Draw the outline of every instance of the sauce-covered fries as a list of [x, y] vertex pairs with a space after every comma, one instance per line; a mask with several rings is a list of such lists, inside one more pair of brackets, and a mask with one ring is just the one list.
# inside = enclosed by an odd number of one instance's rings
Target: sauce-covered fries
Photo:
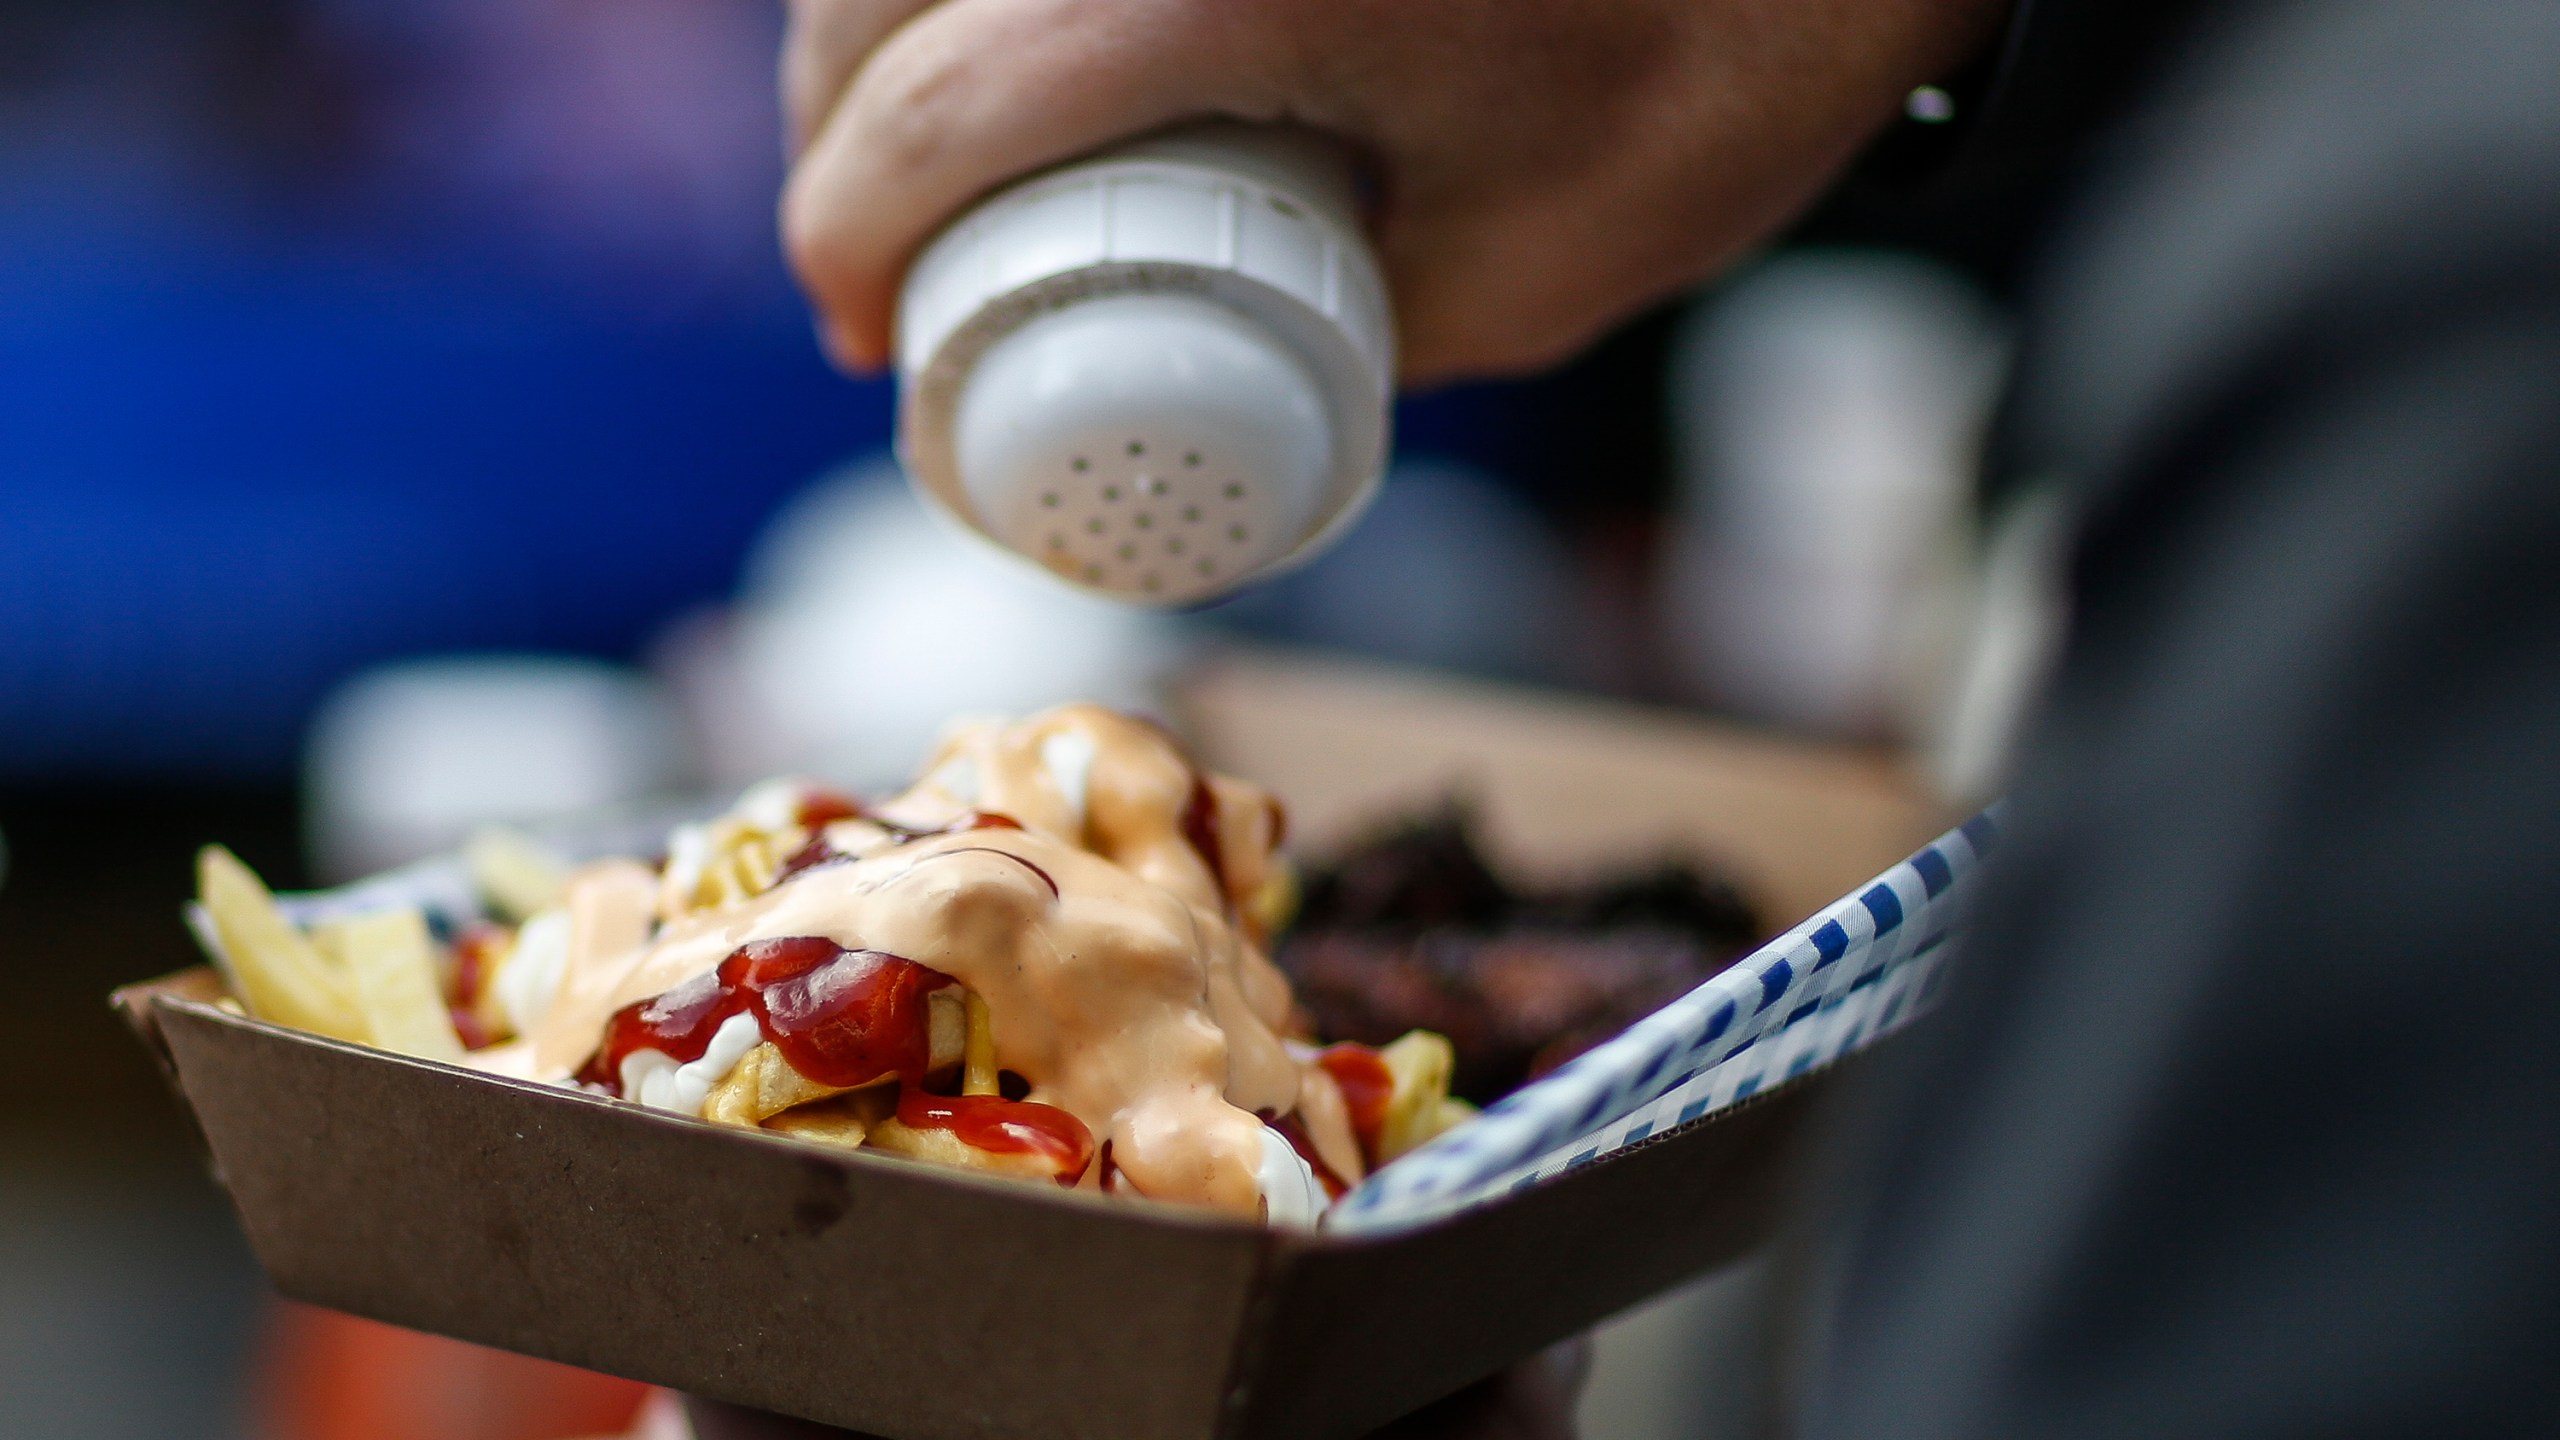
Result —
[[614, 1096], [718, 1123], [1067, 1186], [1305, 1224], [1362, 1176], [1470, 1113], [1449, 1098], [1448, 1042], [1419, 1032], [1379, 1051], [1291, 1034], [1291, 989], [1264, 952], [1291, 889], [1277, 803], [1248, 783], [1200, 771], [1158, 727], [1093, 706], [1068, 706], [1016, 724], [968, 727], [946, 743], [911, 789], [875, 805], [792, 780], [758, 785], [724, 815], [674, 831], [663, 860], [564, 866], [522, 837], [479, 836], [469, 856], [491, 914], [439, 943], [418, 911], [398, 910], [298, 931], [248, 870], [218, 848], [205, 852], [200, 897], [234, 994], [256, 1015], [337, 1037]]

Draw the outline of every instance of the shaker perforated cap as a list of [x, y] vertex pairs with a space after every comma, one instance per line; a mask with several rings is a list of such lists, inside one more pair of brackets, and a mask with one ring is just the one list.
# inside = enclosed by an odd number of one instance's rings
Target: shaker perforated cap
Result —
[[1145, 603], [1182, 604], [1210, 598], [1308, 557], [1350, 522], [1374, 491], [1383, 465], [1393, 367], [1386, 294], [1354, 220], [1341, 158], [1314, 136], [1224, 123], [1172, 133], [1030, 179], [988, 200], [928, 246], [910, 274], [900, 308], [901, 450], [911, 478], [937, 507], [973, 531], [1085, 588]]

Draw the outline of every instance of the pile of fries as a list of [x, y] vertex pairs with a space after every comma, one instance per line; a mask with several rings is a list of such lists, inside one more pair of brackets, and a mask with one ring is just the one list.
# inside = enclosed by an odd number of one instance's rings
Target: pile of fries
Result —
[[[238, 1007], [254, 1018], [422, 1059], [521, 1075], [530, 1035], [560, 989], [572, 942], [571, 890], [584, 874], [529, 837], [496, 829], [474, 837], [464, 853], [484, 914], [459, 920], [407, 906], [298, 926], [254, 873], [225, 848], [209, 845], [199, 855], [197, 926]], [[576, 1082], [618, 1097], [823, 1146], [857, 1148], [994, 1173], [1116, 1190], [1110, 1145], [1095, 1150], [1084, 1126], [1047, 1103], [1048, 1093], [1001, 1065], [987, 998], [950, 976], [921, 970], [919, 1063], [847, 1084], [809, 1073], [733, 1002], [717, 1033], [688, 1056], [642, 1050], [620, 1058], [599, 1038]], [[915, 838], [852, 801], [804, 781], [760, 784], [719, 818], [677, 828], [655, 867], [615, 860], [649, 912], [641, 933], [652, 935], [756, 902], [808, 870]], [[1263, 1113], [1331, 1196], [1474, 1113], [1448, 1093], [1453, 1055], [1445, 1038], [1419, 1030], [1386, 1047], [1316, 1046], [1308, 1035], [1284, 1035], [1289, 1054], [1341, 1098], [1330, 1113], [1347, 1116], [1357, 1151], [1316, 1134], [1321, 1118]], [[1226, 916], [1257, 945], [1280, 923], [1294, 882], [1277, 859], [1227, 902]], [[648, 1002], [651, 1022], [710, 1001], [703, 975]], [[1010, 1131], [1002, 1144], [976, 1140], [954, 1115], [975, 1103], [993, 1108]], [[814, 940], [829, 947], [814, 963], [846, 963], [870, 954]], [[1024, 828], [1010, 818], [966, 812], [969, 824]], [[1033, 1110], [1060, 1116], [1042, 1138]]]

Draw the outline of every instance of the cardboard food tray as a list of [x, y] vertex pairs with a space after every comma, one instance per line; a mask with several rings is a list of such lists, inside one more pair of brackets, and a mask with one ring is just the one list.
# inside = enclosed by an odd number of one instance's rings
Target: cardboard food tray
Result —
[[[261, 1261], [284, 1294], [342, 1310], [900, 1440], [1353, 1436], [1755, 1246], [1774, 1224], [1818, 1073], [1425, 1223], [1344, 1234], [1269, 1230], [1203, 1214], [1059, 1192], [860, 1152], [835, 1151], [318, 1038], [219, 1010], [208, 970], [121, 991], [117, 1001], [166, 1063]], [[1255, 777], [1292, 801], [1301, 833], [1324, 845], [1459, 785], [1485, 810], [1503, 862], [1539, 874], [1692, 848], [1771, 895], [1839, 895], [1934, 830], [1934, 811], [1879, 760], [1736, 735], [1693, 722], [1291, 660], [1229, 661], [1188, 688], [1182, 718], [1211, 764]], [[1665, 793], [1726, 801], [1684, 824], [1661, 808]], [[1568, 855], [1506, 841], [1560, 830], [1580, 837]], [[1809, 812], [1832, 816], [1835, 844], [1808, 844], [1801, 822]]]

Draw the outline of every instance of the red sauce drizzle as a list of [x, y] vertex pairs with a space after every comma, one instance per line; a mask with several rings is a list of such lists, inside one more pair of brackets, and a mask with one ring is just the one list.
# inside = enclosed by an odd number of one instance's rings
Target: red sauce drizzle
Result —
[[999, 855], [1023, 865], [1042, 880], [1052, 892], [1053, 898], [1062, 898], [1062, 893], [1054, 877], [1040, 865], [1022, 856], [993, 847], [971, 846], [957, 847], [941, 852], [939, 857], [968, 853], [990, 853]]
[[577, 1078], [619, 1096], [624, 1058], [641, 1049], [655, 1049], [682, 1064], [701, 1058], [723, 1022], [741, 1012], [755, 1015], [762, 1033], [799, 1073], [822, 1084], [851, 1089], [892, 1074], [910, 1082], [921, 1079], [931, 1058], [926, 996], [954, 982], [951, 977], [883, 951], [846, 949], [820, 936], [755, 941], [734, 951], [713, 971], [654, 998], [626, 1006], [607, 1021], [603, 1041]]
[[495, 1037], [476, 1013], [465, 1009], [449, 1009], [449, 1016], [459, 1042], [466, 1051], [474, 1051], [486, 1048], [495, 1042]]
[[857, 799], [832, 790], [812, 789], [804, 794], [795, 812], [795, 821], [799, 827], [813, 832], [837, 820], [862, 818], [867, 812]]
[[822, 835], [813, 835], [804, 845], [787, 857], [777, 871], [774, 882], [777, 885], [809, 870], [850, 860], [851, 856], [834, 850]]
[[1089, 1129], [1071, 1113], [1057, 1107], [993, 1096], [938, 1096], [909, 1085], [901, 1093], [897, 1113], [899, 1121], [912, 1129], [945, 1129], [973, 1148], [999, 1154], [1034, 1154], [1055, 1166], [1057, 1183], [1066, 1188], [1076, 1185], [1095, 1158], [1095, 1143]]
[[1310, 1167], [1330, 1200], [1337, 1200], [1350, 1189], [1349, 1184], [1324, 1161], [1304, 1128], [1299, 1116], [1293, 1113], [1287, 1116], [1265, 1119], [1265, 1123], [1282, 1136], [1292, 1148]]
[[1019, 821], [1005, 814], [971, 809], [962, 812], [951, 821], [939, 826], [920, 828], [900, 825], [873, 817], [873, 821], [901, 842], [984, 829], [1024, 829]]
[[481, 922], [462, 931], [454, 940], [452, 950], [453, 962], [446, 999], [449, 1015], [462, 1045], [469, 1051], [487, 1047], [495, 1038], [475, 1010], [489, 981], [489, 954], [508, 933], [503, 927]]
[[1218, 808], [1213, 790], [1205, 776], [1194, 770], [1192, 790], [1181, 816], [1181, 832], [1206, 865], [1222, 898], [1227, 894], [1227, 875], [1218, 823]]
[[1393, 1075], [1377, 1049], [1346, 1041], [1329, 1047], [1318, 1055], [1316, 1063], [1334, 1079], [1343, 1096], [1349, 1118], [1368, 1165], [1375, 1167], [1394, 1082]]

